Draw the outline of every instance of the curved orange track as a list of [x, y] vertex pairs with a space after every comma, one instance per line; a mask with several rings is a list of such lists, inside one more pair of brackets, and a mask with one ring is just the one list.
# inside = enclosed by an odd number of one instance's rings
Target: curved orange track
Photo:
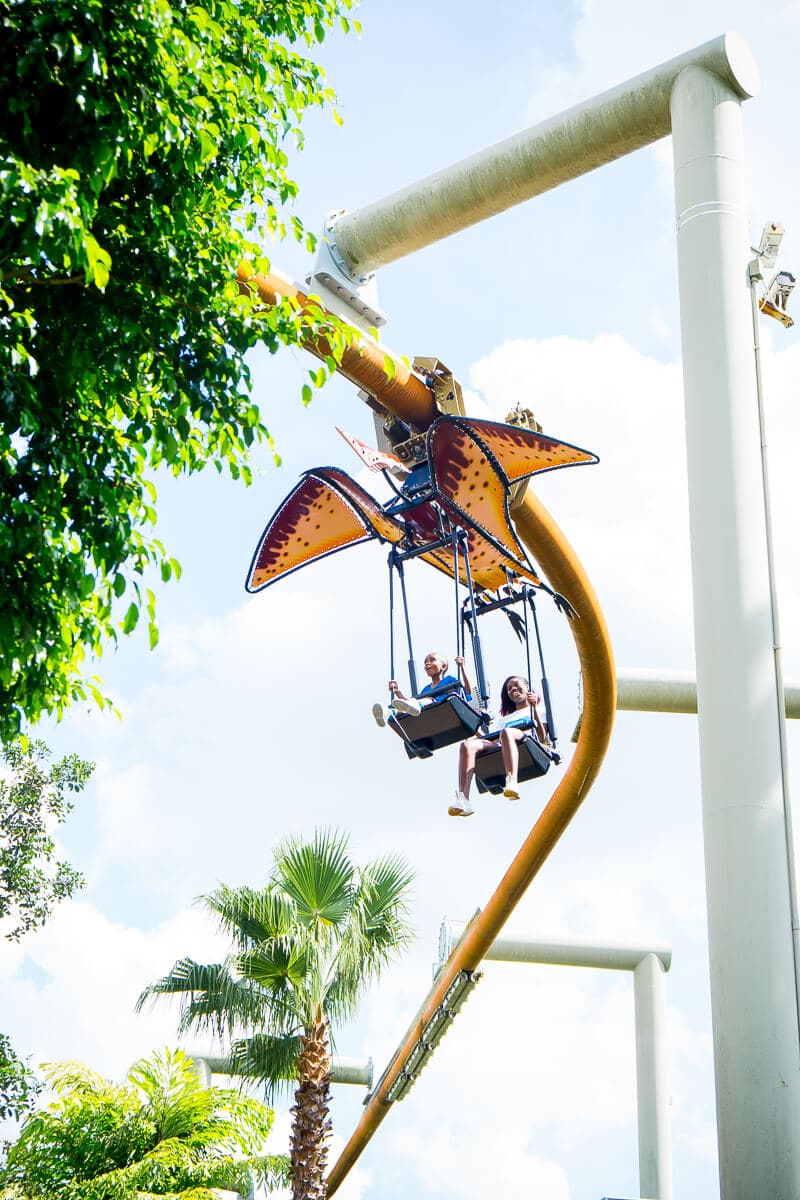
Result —
[[[415, 1023], [393, 1057], [368, 1102], [358, 1124], [326, 1180], [328, 1197], [333, 1195], [392, 1106], [386, 1095], [457, 974], [463, 970], [475, 970], [585, 798], [600, 768], [610, 740], [616, 704], [616, 676], [608, 630], [594, 590], [572, 548], [552, 517], [529, 488], [513, 515], [519, 536], [553, 588], [567, 598], [577, 615], [570, 624], [582, 671], [584, 705], [578, 742], [565, 774], [487, 903], [452, 952]], [[361, 335], [346, 353], [342, 373], [375, 396], [384, 407], [415, 428], [424, 429], [436, 416], [428, 388], [402, 361], [391, 356], [396, 368], [390, 376], [383, 365], [387, 352]], [[240, 281], [254, 284], [264, 302], [273, 303], [278, 296], [291, 296], [303, 305], [308, 299], [293, 286], [274, 276], [249, 276], [244, 266], [239, 273]], [[307, 345], [312, 352], [321, 352], [312, 344]]]

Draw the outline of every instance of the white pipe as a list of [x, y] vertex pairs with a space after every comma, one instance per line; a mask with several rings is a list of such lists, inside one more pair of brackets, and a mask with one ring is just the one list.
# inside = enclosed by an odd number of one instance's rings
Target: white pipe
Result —
[[[617, 675], [617, 709], [621, 711], [637, 711], [697, 714], [697, 693], [695, 677], [692, 673], [643, 668], [619, 668]], [[787, 718], [794, 719], [800, 718], [800, 685], [785, 685], [784, 690], [785, 714]]]
[[189, 1055], [189, 1060], [196, 1075], [198, 1082], [202, 1088], [209, 1089], [212, 1085], [211, 1077], [212, 1071], [207, 1058], [194, 1055]]
[[654, 947], [631, 944], [619, 944], [611, 946], [600, 943], [577, 943], [546, 939], [527, 940], [497, 938], [488, 951], [485, 960], [512, 962], [522, 962], [616, 970], [634, 971], [643, 958], [651, 955], [657, 957], [666, 971], [671, 963], [671, 948], [663, 945]]
[[778, 721], [780, 701], [774, 667], [758, 423], [747, 270], [751, 254], [744, 202], [742, 114], [738, 95], [718, 77], [692, 66], [679, 75], [672, 96], [674, 162], [695, 623], [695, 637], [721, 1189], [723, 1200], [796, 1200], [800, 1194], [800, 1066]]
[[672, 671], [623, 668], [617, 671], [617, 710], [629, 711], [692, 713], [697, 713], [697, 701], [695, 677], [691, 673]]
[[[362, 1059], [335, 1056], [331, 1059], [330, 1082], [340, 1084], [354, 1084], [371, 1088], [373, 1077], [373, 1058]], [[226, 1057], [210, 1054], [192, 1054], [191, 1058], [201, 1080], [209, 1087], [212, 1074], [233, 1075], [230, 1062]]]
[[331, 1064], [330, 1079], [332, 1083], [360, 1085], [370, 1089], [373, 1081], [373, 1061], [371, 1057], [364, 1059], [340, 1057], [333, 1057]]
[[636, 1039], [636, 1066], [640, 1196], [662, 1200], [671, 1200], [673, 1194], [670, 1101], [666, 1045], [666, 1022], [665, 967], [657, 954], [647, 954], [639, 962], [633, 971]]
[[[637, 1107], [640, 1195], [655, 1200], [673, 1200], [670, 1107], [666, 1045], [666, 1006], [664, 976], [671, 963], [671, 948], [665, 945], [647, 946], [619, 943], [611, 947], [601, 943], [543, 939], [513, 939], [497, 938], [485, 954], [485, 960], [626, 970], [633, 972], [636, 1043]], [[445, 939], [440, 938], [440, 953], [447, 952], [463, 933], [464, 924], [447, 922]]]
[[662, 138], [670, 133], [670, 95], [675, 79], [688, 64], [700, 64], [721, 77], [743, 99], [758, 93], [758, 72], [747, 44], [735, 33], [727, 33], [583, 103], [362, 208], [340, 216], [327, 236], [334, 242], [338, 260], [357, 278], [441, 239]]

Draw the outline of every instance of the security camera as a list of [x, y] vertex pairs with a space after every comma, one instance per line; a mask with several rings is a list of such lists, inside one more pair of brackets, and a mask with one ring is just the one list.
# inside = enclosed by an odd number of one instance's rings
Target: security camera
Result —
[[784, 227], [780, 222], [769, 222], [764, 225], [757, 253], [763, 267], [769, 269], [775, 266], [780, 246], [785, 232]]
[[760, 310], [766, 314], [780, 321], [786, 328], [790, 328], [794, 323], [786, 310], [789, 297], [795, 285], [795, 277], [787, 271], [780, 271], [774, 276], [759, 303]]

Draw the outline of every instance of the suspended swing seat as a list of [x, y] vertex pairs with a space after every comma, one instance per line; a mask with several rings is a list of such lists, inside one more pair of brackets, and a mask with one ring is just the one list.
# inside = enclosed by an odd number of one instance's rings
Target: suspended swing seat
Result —
[[[483, 751], [477, 756], [475, 770], [475, 779], [478, 791], [482, 793], [490, 792], [494, 795], [502, 794], [505, 787], [505, 770], [499, 738], [496, 747]], [[522, 783], [546, 775], [552, 761], [559, 761], [558, 755], [552, 757], [530, 732], [518, 742], [519, 755], [518, 782]]]
[[424, 706], [418, 715], [395, 713], [388, 723], [403, 740], [408, 758], [430, 758], [434, 751], [461, 741], [475, 734], [486, 720], [486, 716], [456, 693], [451, 693]]

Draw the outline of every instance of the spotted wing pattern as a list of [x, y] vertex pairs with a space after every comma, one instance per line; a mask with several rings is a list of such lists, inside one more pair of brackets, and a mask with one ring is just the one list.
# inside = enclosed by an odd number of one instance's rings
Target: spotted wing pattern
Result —
[[333, 468], [319, 468], [307, 473], [282, 503], [266, 527], [251, 562], [245, 586], [249, 592], [257, 592], [303, 566], [344, 548], [361, 543], [376, 536], [397, 542], [403, 535], [403, 528], [397, 521], [383, 513], [379, 504], [343, 472]]
[[510, 485], [530, 476], [572, 465], [598, 463], [598, 457], [593, 453], [544, 434], [521, 427], [493, 421], [464, 418], [448, 418], [445, 423], [457, 425], [462, 431], [481, 443], [497, 464]]
[[[440, 523], [430, 504], [424, 502], [405, 511], [401, 519], [386, 513], [380, 504], [345, 472], [335, 468], [320, 468], [313, 473], [325, 478], [331, 485], [360, 515], [373, 534], [383, 541], [395, 544], [403, 540], [408, 545], [420, 545], [435, 539]], [[453, 572], [453, 558], [447, 549], [438, 549], [419, 555], [422, 560], [451, 576]], [[466, 583], [461, 566], [462, 581]]]
[[[446, 417], [435, 422], [428, 433], [428, 452], [434, 485], [462, 523], [478, 533], [492, 549], [486, 565], [491, 568], [495, 559], [498, 572], [504, 556], [513, 570], [531, 576], [532, 568], [514, 529], [509, 508], [509, 490], [512, 484], [537, 473], [583, 462], [597, 462], [596, 455], [542, 434], [496, 422]], [[481, 566], [479, 550], [472, 570]]]
[[382, 505], [345, 472], [337, 468], [326, 467], [315, 470], [314, 474], [327, 480], [331, 487], [360, 514], [362, 518], [373, 531], [372, 535], [393, 543], [402, 539], [405, 534], [404, 526], [394, 517], [384, 512]]
[[[507, 570], [525, 575], [535, 583], [541, 582], [514, 530], [509, 508], [509, 487], [535, 473], [577, 463], [598, 461], [595, 455], [542, 434], [495, 422], [443, 416], [430, 427], [427, 446], [434, 492], [393, 515], [341, 469], [323, 466], [306, 473], [270, 520], [254, 554], [245, 584], [248, 591], [257, 592], [305, 565], [344, 548], [375, 538], [395, 544], [421, 545], [436, 538], [442, 513], [451, 526], [467, 530], [470, 566], [474, 584], [491, 591], [505, 583]], [[447, 546], [420, 554], [423, 560], [452, 577], [454, 560]], [[465, 564], [459, 560], [459, 579], [467, 583]]]

